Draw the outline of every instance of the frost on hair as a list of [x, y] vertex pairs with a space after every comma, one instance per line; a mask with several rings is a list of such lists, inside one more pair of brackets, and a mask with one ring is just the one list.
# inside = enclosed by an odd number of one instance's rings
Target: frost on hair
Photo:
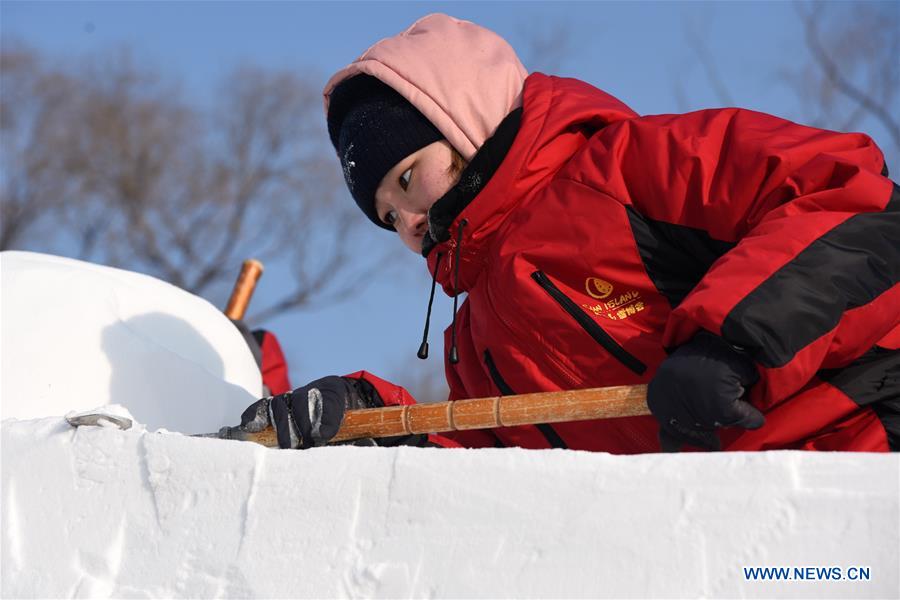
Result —
[[351, 194], [353, 191], [353, 184], [352, 169], [356, 166], [356, 162], [350, 159], [351, 153], [355, 144], [351, 143], [345, 150], [342, 162], [344, 178], [350, 189]]

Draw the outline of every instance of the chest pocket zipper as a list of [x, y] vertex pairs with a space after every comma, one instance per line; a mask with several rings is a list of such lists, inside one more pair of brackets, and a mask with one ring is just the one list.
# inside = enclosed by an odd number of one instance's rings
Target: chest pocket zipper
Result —
[[636, 374], [643, 374], [646, 370], [646, 365], [619, 344], [595, 321], [583, 311], [554, 284], [542, 271], [535, 271], [531, 276], [588, 334], [614, 357]]
[[[494, 362], [489, 350], [484, 350], [484, 360], [490, 374], [492, 380], [503, 396], [514, 395], [515, 393], [501, 376]], [[552, 448], [559, 448], [566, 449], [568, 447], [556, 431], [548, 424], [538, 424], [534, 426], [540, 431]]]

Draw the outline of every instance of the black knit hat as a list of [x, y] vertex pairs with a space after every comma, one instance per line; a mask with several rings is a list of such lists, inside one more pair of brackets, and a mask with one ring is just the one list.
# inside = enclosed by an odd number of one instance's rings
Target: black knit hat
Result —
[[393, 231], [393, 228], [380, 220], [375, 209], [375, 192], [382, 179], [401, 160], [424, 147], [445, 137], [415, 107], [392, 88], [374, 77], [367, 75], [356, 75], [338, 84], [331, 93], [327, 120], [329, 135], [338, 155], [349, 190], [357, 204], [371, 221], [385, 229]]

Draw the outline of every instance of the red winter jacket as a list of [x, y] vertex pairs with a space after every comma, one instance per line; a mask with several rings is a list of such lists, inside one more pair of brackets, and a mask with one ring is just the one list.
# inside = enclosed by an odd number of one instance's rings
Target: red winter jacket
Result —
[[260, 329], [251, 332], [260, 348], [260, 368], [263, 384], [270, 394], [274, 395], [291, 391], [292, 387], [290, 383], [287, 365], [279, 342], [275, 335], [268, 331]]
[[[755, 450], [780, 448], [887, 451], [886, 423], [896, 425], [900, 409], [900, 286], [900, 193], [887, 177], [882, 153], [868, 136], [813, 129], [765, 114], [734, 108], [640, 117], [612, 96], [580, 81], [533, 74], [526, 80], [521, 108], [512, 112], [472, 159], [459, 184], [431, 208], [429, 229], [439, 242], [426, 247], [429, 268], [447, 292], [468, 294], [455, 321], [459, 364], [445, 363], [452, 399], [647, 383], [669, 350], [687, 341], [702, 328], [746, 349], [754, 357], [761, 376], [749, 398], [767, 417], [760, 430], [724, 429], [721, 434], [724, 450]], [[617, 453], [658, 452], [657, 425], [652, 416], [501, 429], [447, 434], [463, 446], [561, 447]], [[447, 328], [444, 349], [452, 346], [452, 328]]]

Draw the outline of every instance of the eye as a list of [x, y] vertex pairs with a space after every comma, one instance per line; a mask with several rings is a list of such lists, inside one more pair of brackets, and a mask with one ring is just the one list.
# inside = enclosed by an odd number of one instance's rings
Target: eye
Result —
[[396, 211], [392, 210], [385, 213], [381, 218], [384, 223], [388, 225], [393, 227], [395, 224], [397, 219], [397, 215]]
[[410, 168], [405, 171], [398, 179], [398, 182], [401, 188], [405, 191], [407, 190], [411, 177], [411, 173], [412, 169]]

